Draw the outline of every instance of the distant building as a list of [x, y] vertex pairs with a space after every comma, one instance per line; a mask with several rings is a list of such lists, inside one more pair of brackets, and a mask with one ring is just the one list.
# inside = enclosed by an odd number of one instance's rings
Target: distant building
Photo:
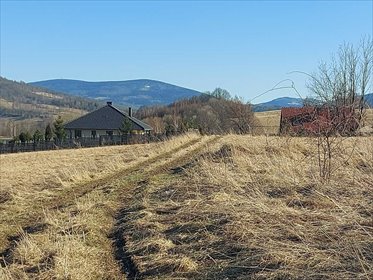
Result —
[[112, 102], [107, 102], [107, 105], [70, 122], [65, 125], [65, 129], [67, 132], [67, 137], [71, 139], [74, 138], [98, 138], [101, 136], [112, 136], [121, 134], [120, 128], [121, 129], [125, 120], [129, 120], [131, 134], [149, 134], [153, 129], [147, 124], [133, 117], [131, 108], [130, 107], [127, 115], [112, 105]]
[[338, 133], [342, 135], [346, 135], [354, 133], [358, 127], [359, 124], [354, 109], [349, 107], [339, 107], [335, 108], [324, 106], [319, 107], [309, 106], [299, 108], [281, 108], [280, 130], [280, 134], [307, 135], [315, 135], [321, 132], [324, 133]]

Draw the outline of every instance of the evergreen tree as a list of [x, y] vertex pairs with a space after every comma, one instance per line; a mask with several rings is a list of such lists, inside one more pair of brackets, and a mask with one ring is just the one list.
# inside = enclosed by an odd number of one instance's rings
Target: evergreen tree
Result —
[[130, 133], [132, 129], [132, 122], [129, 118], [125, 117], [122, 123], [121, 129], [120, 127], [119, 129], [120, 133], [124, 135], [130, 134]]
[[27, 143], [31, 141], [33, 139], [31, 134], [29, 134], [31, 133], [27, 131], [25, 134], [26, 141]]
[[53, 124], [54, 126], [54, 133], [58, 141], [62, 141], [66, 136], [66, 132], [65, 131], [63, 122], [64, 122], [61, 116], [59, 116], [55, 121]]
[[46, 127], [45, 132], [45, 141], [47, 141], [47, 142], [51, 140], [53, 136], [53, 133], [50, 125], [49, 123]]
[[21, 132], [18, 137], [21, 142], [21, 143], [25, 143], [27, 139], [26, 140], [27, 137], [25, 132]]
[[43, 137], [42, 133], [38, 130], [36, 130], [33, 135], [33, 139], [34, 143], [39, 142], [43, 139]]

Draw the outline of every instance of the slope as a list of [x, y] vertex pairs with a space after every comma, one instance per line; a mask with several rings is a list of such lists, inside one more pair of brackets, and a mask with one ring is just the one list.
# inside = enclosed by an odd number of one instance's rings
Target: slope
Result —
[[200, 92], [193, 90], [158, 81], [145, 79], [122, 81], [114, 81], [90, 82], [77, 80], [60, 79], [50, 80], [29, 83], [32, 85], [43, 87], [48, 89], [67, 93], [78, 96], [93, 98], [97, 100], [109, 100], [109, 99], [117, 104], [129, 105], [136, 107], [160, 104], [168, 104], [180, 99], [198, 95], [200, 94]]
[[4, 136], [8, 137], [19, 134], [20, 130], [28, 130], [32, 133], [32, 130], [44, 128], [47, 123], [52, 121], [56, 116], [60, 115], [66, 120], [71, 119], [96, 108], [100, 105], [100, 102], [83, 98], [55, 92], [43, 89], [29, 85], [23, 82], [12, 81], [0, 76], [0, 136]]
[[[284, 97], [280, 97], [267, 102], [260, 103], [252, 105], [255, 112], [261, 112], [265, 111], [278, 110], [282, 108], [283, 107], [302, 107], [304, 103], [305, 100], [300, 98]], [[373, 106], [373, 93], [370, 93], [365, 95], [365, 100], [368, 107], [372, 108]], [[317, 103], [316, 99], [308, 98], [307, 97], [307, 102], [316, 103]]]

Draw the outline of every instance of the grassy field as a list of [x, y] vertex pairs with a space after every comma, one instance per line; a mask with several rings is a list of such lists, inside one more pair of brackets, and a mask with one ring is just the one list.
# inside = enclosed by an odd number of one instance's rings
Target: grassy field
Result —
[[369, 125], [373, 126], [373, 109], [367, 109], [365, 112], [366, 116], [365, 117], [365, 125]]
[[258, 127], [254, 130], [254, 134], [264, 135], [262, 134], [271, 135], [275, 135], [279, 133], [280, 120], [281, 112], [280, 110], [273, 110], [275, 111], [255, 112], [254, 114], [255, 118], [256, 118], [258, 123]]
[[342, 138], [333, 158], [333, 171], [330, 181], [320, 180], [315, 139], [268, 136], [202, 136], [190, 134], [163, 143], [3, 155], [0, 156], [0, 279], [249, 279], [371, 279], [373, 275], [373, 226], [372, 222], [373, 204], [373, 137]]

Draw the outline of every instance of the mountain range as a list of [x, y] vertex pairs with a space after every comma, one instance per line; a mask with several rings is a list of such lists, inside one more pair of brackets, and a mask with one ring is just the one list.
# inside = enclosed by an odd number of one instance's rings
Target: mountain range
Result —
[[256, 104], [253, 105], [253, 107], [254, 111], [259, 112], [264, 111], [277, 110], [281, 109], [283, 107], [302, 107], [303, 105], [303, 99], [299, 98], [283, 97], [279, 98], [277, 98], [267, 102]]
[[[31, 85], [41, 87], [56, 92], [60, 92], [86, 98], [94, 99], [98, 101], [111, 101], [118, 105], [137, 107], [153, 105], [166, 105], [174, 102], [178, 100], [200, 95], [201, 92], [159, 81], [146, 79], [119, 81], [87, 82], [87, 81], [63, 79], [55, 79], [28, 83]], [[302, 107], [304, 100], [300, 98], [285, 97], [281, 97], [270, 101], [253, 105], [253, 109], [258, 112], [263, 111], [278, 110], [284, 107]], [[366, 95], [367, 104], [373, 108], [373, 93]]]
[[[302, 107], [304, 103], [305, 100], [300, 98], [282, 97], [281, 98], [277, 98], [267, 102], [252, 105], [255, 112], [269, 111], [274, 110], [279, 110], [283, 107]], [[365, 100], [367, 105], [371, 108], [373, 108], [373, 93], [370, 93], [365, 95]], [[313, 103], [317, 103], [316, 99], [307, 99], [307, 101]]]
[[116, 104], [127, 105], [137, 107], [152, 105], [164, 105], [169, 104], [178, 100], [200, 95], [201, 92], [154, 80], [145, 79], [122, 81], [89, 82], [85, 81], [64, 79], [55, 79], [28, 83], [31, 85], [46, 88], [57, 92], [61, 92], [83, 97], [99, 100], [109, 100]]

